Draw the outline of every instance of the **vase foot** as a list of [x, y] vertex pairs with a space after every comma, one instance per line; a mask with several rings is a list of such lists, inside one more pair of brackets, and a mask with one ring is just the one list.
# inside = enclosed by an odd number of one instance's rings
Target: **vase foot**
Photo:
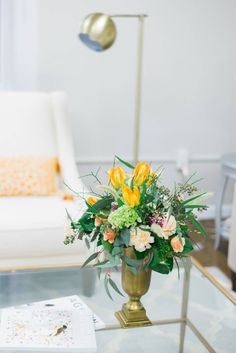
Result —
[[131, 310], [127, 309], [126, 304], [124, 304], [121, 310], [115, 313], [115, 315], [118, 320], [123, 328], [134, 327], [150, 326], [152, 323], [148, 318], [146, 314], [146, 310], [143, 308], [139, 310]]

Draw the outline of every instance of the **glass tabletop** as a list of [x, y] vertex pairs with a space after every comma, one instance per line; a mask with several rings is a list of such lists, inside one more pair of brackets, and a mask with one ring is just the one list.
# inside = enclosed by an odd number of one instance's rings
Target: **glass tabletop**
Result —
[[[112, 292], [114, 301], [109, 299], [105, 291], [102, 280], [97, 279], [96, 271], [92, 267], [83, 269], [77, 268], [33, 270], [23, 271], [1, 272], [0, 279], [0, 304], [1, 308], [43, 300], [53, 299], [66, 296], [79, 295], [88, 305], [106, 324], [106, 328], [96, 332], [98, 352], [109, 353], [158, 352], [173, 353], [181, 351], [180, 338], [184, 326], [186, 329], [182, 353], [203, 353], [207, 352], [228, 353], [234, 353], [236, 345], [236, 308], [233, 296], [228, 298], [224, 295], [224, 291], [214, 280], [210, 281], [205, 272], [199, 267], [193, 266], [188, 280], [186, 282], [186, 268], [180, 268], [180, 279], [176, 268], [167, 276], [156, 273], [152, 274], [151, 286], [148, 292], [141, 300], [146, 309], [149, 318], [153, 321], [154, 325], [149, 327], [125, 329], [120, 328], [114, 314], [128, 300]], [[112, 278], [120, 287], [120, 272], [112, 272]]]

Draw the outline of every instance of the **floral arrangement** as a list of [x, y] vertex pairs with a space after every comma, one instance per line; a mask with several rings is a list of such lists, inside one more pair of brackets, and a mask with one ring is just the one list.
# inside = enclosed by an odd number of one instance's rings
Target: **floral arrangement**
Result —
[[[167, 274], [172, 271], [174, 262], [178, 265], [178, 260], [187, 256], [193, 249], [192, 231], [207, 235], [206, 231], [197, 219], [195, 210], [204, 210], [207, 206], [201, 204], [200, 199], [204, 198], [205, 194], [196, 194], [197, 188], [194, 182], [187, 181], [183, 184], [176, 185], [173, 191], [161, 184], [161, 176], [162, 170], [153, 171], [148, 163], [140, 162], [135, 166], [117, 157], [116, 158], [119, 162], [132, 172], [127, 174], [120, 165], [114, 166], [108, 171], [108, 185], [102, 185], [97, 176], [93, 174], [98, 183], [97, 189], [102, 193], [92, 192], [90, 196], [85, 198], [86, 210], [78, 220], [74, 220], [68, 215], [70, 222], [72, 233], [66, 237], [65, 244], [73, 243], [77, 239], [84, 239], [88, 249], [93, 243], [95, 250], [90, 257], [85, 261], [84, 266], [94, 260], [100, 276], [102, 269], [106, 269], [105, 274], [105, 287], [110, 297], [108, 284], [119, 293], [119, 289], [111, 278], [108, 268], [115, 268], [124, 260], [134, 274], [139, 270], [151, 269], [162, 274]], [[132, 246], [134, 257], [126, 256], [124, 249]]]

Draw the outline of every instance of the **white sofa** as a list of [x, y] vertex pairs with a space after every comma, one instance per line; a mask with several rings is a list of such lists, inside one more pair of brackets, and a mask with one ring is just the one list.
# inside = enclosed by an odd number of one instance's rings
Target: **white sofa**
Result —
[[[64, 201], [61, 196], [28, 196], [24, 197], [0, 197], [0, 270], [5, 269], [51, 267], [81, 264], [88, 254], [82, 242], [65, 246], [63, 242], [65, 236], [66, 208], [74, 215], [82, 212], [79, 202], [75, 201]], [[76, 166], [71, 135], [70, 133], [65, 94], [60, 92], [48, 93], [9, 92], [0, 91], [0, 156], [58, 156], [61, 172], [60, 188], [63, 189], [63, 181], [76, 191], [83, 192], [84, 186], [80, 181]]]

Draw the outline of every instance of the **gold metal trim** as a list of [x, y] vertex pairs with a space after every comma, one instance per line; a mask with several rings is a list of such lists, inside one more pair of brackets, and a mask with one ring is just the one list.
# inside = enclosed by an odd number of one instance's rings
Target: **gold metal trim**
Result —
[[186, 321], [186, 323], [187, 325], [199, 340], [207, 349], [210, 353], [217, 353], [205, 338], [196, 327], [188, 318]]
[[217, 289], [224, 295], [235, 305], [236, 305], [236, 296], [232, 295], [224, 286], [217, 281], [215, 277], [214, 277], [200, 264], [198, 260], [197, 260], [193, 257], [191, 257], [192, 264], [202, 273], [204, 277], [206, 277]]
[[[55, 264], [51, 265], [45, 264], [47, 265], [31, 266], [18, 266], [10, 267], [6, 266], [0, 267], [0, 274], [3, 273], [22, 271], [35, 271], [61, 269], [80, 268], [82, 264], [80, 263], [74, 263], [70, 264]], [[225, 296], [235, 305], [236, 305], [236, 297], [233, 295], [214, 278], [194, 257], [191, 257], [192, 264], [218, 289], [221, 293]], [[87, 267], [92, 267], [92, 265], [87, 265]]]
[[[5, 273], [9, 272], [26, 271], [35, 271], [61, 269], [80, 268], [81, 268], [82, 264], [83, 263], [74, 263], [70, 264], [54, 264], [48, 265], [50, 264], [42, 265], [18, 266], [10, 267], [6, 266], [0, 267], [0, 274], [1, 272]], [[86, 267], [93, 267], [93, 266], [88, 264]]]
[[[179, 324], [183, 322], [187, 323], [185, 322], [187, 321], [180, 318], [173, 319], [157, 320], [152, 321], [152, 326], [157, 326], [173, 324]], [[121, 329], [122, 331], [123, 329], [123, 327], [119, 324], [107, 324], [105, 328], [98, 329], [97, 331], [117, 330]], [[136, 326], [138, 327], [126, 327], [129, 328], [141, 328], [141, 326]]]

